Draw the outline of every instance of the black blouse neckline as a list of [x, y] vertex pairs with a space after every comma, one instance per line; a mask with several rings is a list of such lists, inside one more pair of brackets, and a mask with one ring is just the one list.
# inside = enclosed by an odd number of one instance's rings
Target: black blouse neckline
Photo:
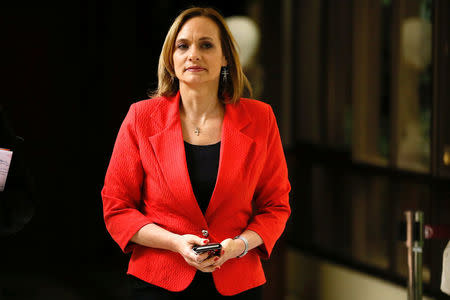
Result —
[[218, 142], [213, 144], [201, 145], [192, 144], [186, 141], [184, 141], [185, 145], [188, 145], [189, 146], [202, 148], [207, 147], [212, 147], [220, 145], [221, 141]]

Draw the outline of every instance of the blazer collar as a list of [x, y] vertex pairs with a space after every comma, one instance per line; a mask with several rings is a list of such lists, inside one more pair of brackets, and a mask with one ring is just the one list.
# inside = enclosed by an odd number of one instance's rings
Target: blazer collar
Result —
[[179, 111], [180, 101], [180, 93], [174, 96], [163, 99], [163, 107], [159, 107], [165, 115], [153, 119], [161, 130], [149, 138], [165, 180], [173, 194], [175, 200], [182, 202], [177, 206], [191, 216], [194, 223], [207, 227], [208, 221], [226, 200], [229, 196], [227, 192], [233, 182], [233, 178], [237, 176], [236, 171], [239, 167], [244, 164], [254, 140], [241, 131], [252, 122], [252, 118], [243, 104], [225, 104], [225, 113], [222, 127], [220, 156], [218, 173], [214, 190], [205, 217], [201, 212], [194, 194], [190, 180], [187, 166]]

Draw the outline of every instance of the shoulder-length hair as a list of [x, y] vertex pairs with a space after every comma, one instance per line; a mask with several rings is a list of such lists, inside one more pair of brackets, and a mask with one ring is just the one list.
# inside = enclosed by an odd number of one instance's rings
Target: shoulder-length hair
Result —
[[229, 76], [227, 81], [219, 80], [218, 97], [223, 103], [235, 103], [239, 101], [239, 98], [243, 96], [245, 88], [250, 97], [252, 93], [251, 86], [241, 67], [238, 53], [236, 49], [237, 45], [224, 19], [216, 10], [209, 8], [194, 7], [185, 10], [177, 17], [171, 26], [166, 36], [159, 59], [158, 72], [158, 87], [156, 91], [149, 96], [174, 96], [177, 92], [179, 88], [179, 83], [176, 77], [173, 62], [173, 54], [175, 50], [175, 41], [178, 34], [184, 24], [190, 19], [196, 17], [206, 17], [212, 20], [219, 27], [222, 51], [226, 59], [228, 66]]

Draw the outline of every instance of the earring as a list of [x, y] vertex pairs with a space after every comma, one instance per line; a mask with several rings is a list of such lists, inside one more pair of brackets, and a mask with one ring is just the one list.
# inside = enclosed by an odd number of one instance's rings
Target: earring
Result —
[[226, 83], [228, 78], [229, 73], [228, 66], [225, 66], [221, 68], [221, 71], [222, 81]]

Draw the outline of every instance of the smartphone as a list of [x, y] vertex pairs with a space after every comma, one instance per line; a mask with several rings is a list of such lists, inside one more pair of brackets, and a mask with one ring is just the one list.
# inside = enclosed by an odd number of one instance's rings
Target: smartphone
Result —
[[212, 252], [216, 253], [220, 251], [222, 247], [220, 243], [212, 243], [214, 244], [210, 244], [203, 246], [197, 246], [193, 247], [193, 251], [197, 253], [197, 254], [201, 254], [207, 252]]

